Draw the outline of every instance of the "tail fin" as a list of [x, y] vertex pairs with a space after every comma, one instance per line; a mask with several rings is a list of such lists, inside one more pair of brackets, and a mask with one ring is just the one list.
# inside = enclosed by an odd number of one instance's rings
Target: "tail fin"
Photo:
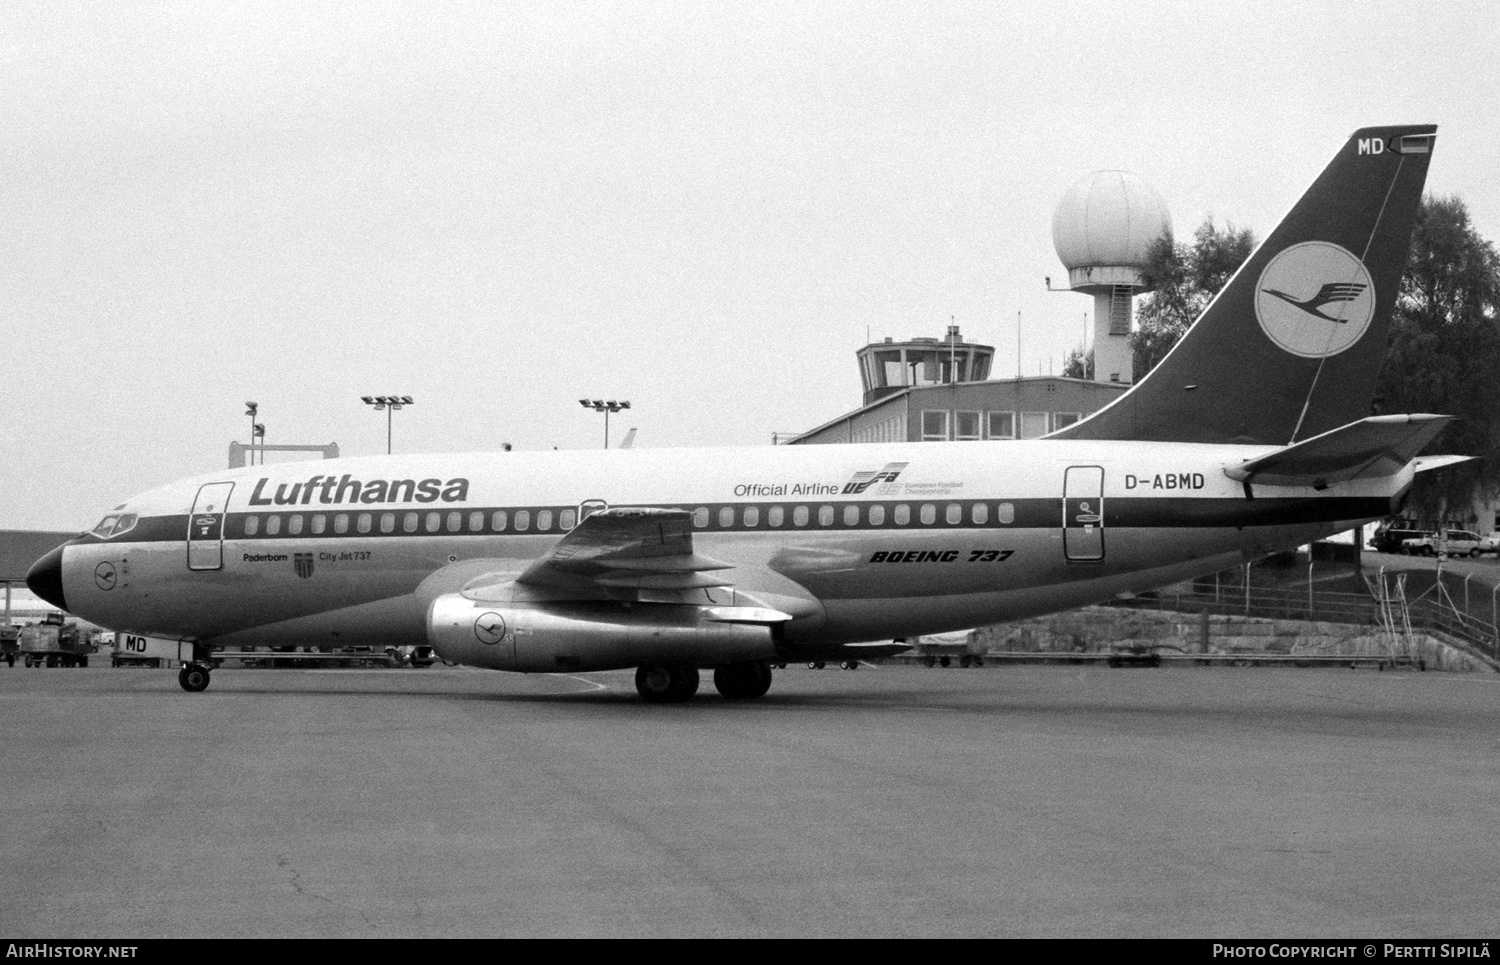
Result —
[[1148, 376], [1103, 410], [1053, 436], [1059, 438], [1289, 445], [1368, 417], [1435, 137], [1435, 125], [1365, 128], [1355, 132], [1306, 193], [1260, 245], [1178, 343]]

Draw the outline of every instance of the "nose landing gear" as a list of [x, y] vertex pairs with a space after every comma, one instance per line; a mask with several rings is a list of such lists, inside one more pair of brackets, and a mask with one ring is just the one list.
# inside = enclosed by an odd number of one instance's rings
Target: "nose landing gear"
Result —
[[183, 666], [179, 674], [179, 684], [187, 692], [199, 692], [205, 690], [210, 684], [210, 670], [208, 666], [194, 663]]

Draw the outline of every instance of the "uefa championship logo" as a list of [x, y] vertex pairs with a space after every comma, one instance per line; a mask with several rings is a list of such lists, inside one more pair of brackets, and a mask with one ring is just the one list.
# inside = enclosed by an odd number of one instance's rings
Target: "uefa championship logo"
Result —
[[1255, 308], [1258, 321], [1268, 337], [1285, 351], [1308, 359], [1335, 356], [1357, 343], [1367, 330], [1374, 315], [1375, 297], [1372, 280], [1363, 263], [1349, 251], [1333, 243], [1315, 241], [1294, 245], [1275, 256], [1262, 273], [1256, 287]]

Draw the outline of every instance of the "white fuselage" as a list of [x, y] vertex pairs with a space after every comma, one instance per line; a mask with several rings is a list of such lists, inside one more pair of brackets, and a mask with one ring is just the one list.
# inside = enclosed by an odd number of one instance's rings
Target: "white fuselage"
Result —
[[[132, 528], [109, 538], [85, 536], [64, 550], [63, 585], [70, 611], [117, 630], [224, 645], [425, 643], [430, 602], [481, 574], [518, 574], [551, 550], [581, 515], [600, 507], [666, 507], [692, 511], [694, 552], [726, 563], [732, 588], [792, 614], [779, 640], [791, 647], [910, 637], [1071, 608], [1202, 574], [1339, 531], [1386, 514], [1412, 473], [1325, 489], [1255, 487], [1252, 494], [1223, 471], [1274, 447], [1047, 440], [722, 449], [413, 455], [260, 466], [212, 474], [140, 494], [115, 511], [137, 517]], [[708, 590], [706, 602], [724, 602], [723, 590]]]

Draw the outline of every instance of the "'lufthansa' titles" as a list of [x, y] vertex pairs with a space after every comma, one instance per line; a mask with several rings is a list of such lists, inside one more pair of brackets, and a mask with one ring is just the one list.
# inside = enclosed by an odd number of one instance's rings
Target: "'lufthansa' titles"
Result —
[[270, 481], [266, 476], [258, 480], [249, 500], [252, 506], [286, 505], [307, 505], [316, 502], [323, 505], [350, 504], [461, 502], [467, 501], [469, 480], [461, 477], [444, 481], [434, 478], [419, 480], [404, 479], [360, 481], [345, 474], [338, 478], [315, 475], [305, 482], [277, 484], [274, 496], [265, 494]]

